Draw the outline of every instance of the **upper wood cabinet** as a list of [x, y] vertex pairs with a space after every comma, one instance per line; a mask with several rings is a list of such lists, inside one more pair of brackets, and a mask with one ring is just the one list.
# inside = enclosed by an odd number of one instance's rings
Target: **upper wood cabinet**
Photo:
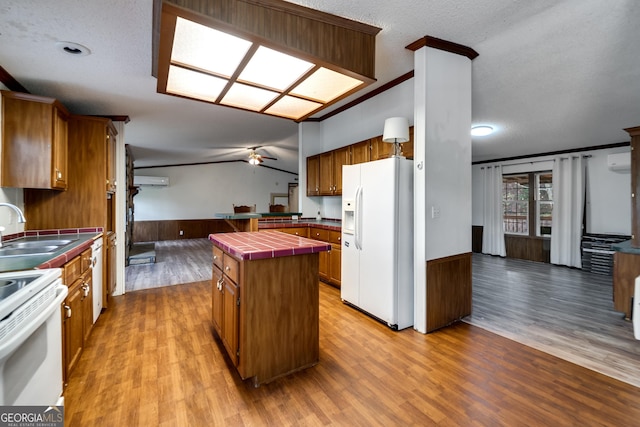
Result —
[[371, 160], [371, 143], [369, 139], [351, 145], [351, 164], [356, 164], [368, 162]]
[[316, 196], [320, 194], [320, 156], [312, 156], [307, 158], [307, 196]]
[[319, 195], [342, 195], [342, 166], [350, 163], [350, 148], [349, 146], [324, 153], [320, 155], [320, 190]]
[[51, 189], [63, 190], [67, 188], [67, 175], [68, 113], [62, 104], [54, 99], [16, 92], [1, 91], [0, 137], [2, 150], [1, 163], [0, 187]]
[[[394, 154], [394, 144], [382, 142], [382, 134], [373, 138], [316, 155], [307, 157], [307, 196], [329, 196], [342, 194], [342, 165], [356, 164], [388, 158]], [[409, 127], [409, 141], [400, 145], [402, 155], [409, 159], [413, 159], [413, 127]]]

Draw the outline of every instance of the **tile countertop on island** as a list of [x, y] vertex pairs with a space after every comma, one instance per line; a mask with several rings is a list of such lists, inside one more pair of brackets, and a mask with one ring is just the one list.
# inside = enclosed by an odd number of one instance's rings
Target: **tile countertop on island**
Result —
[[209, 240], [230, 254], [241, 260], [252, 260], [317, 253], [331, 250], [331, 245], [317, 240], [309, 239], [275, 231], [267, 232], [245, 232], [209, 234]]
[[23, 238], [49, 239], [53, 238], [74, 240], [73, 242], [55, 251], [49, 253], [36, 255], [6, 256], [0, 257], [0, 272], [19, 271], [24, 270], [61, 267], [66, 263], [87, 249], [91, 247], [95, 239], [102, 235], [103, 231], [102, 227], [91, 227], [87, 228], [80, 228], [53, 230], [43, 230], [37, 231], [31, 230], [8, 236], [4, 239], [3, 244], [9, 244], [12, 240]]

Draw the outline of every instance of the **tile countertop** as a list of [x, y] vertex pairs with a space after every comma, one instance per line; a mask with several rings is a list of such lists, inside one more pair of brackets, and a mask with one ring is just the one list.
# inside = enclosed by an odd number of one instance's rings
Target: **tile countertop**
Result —
[[331, 245], [320, 241], [300, 237], [276, 231], [269, 231], [267, 232], [244, 232], [209, 234], [209, 240], [227, 252], [241, 260], [253, 260], [314, 253], [331, 250]]
[[[102, 228], [84, 228], [80, 229], [49, 230], [35, 231], [27, 231], [11, 237], [26, 237], [46, 240], [54, 238], [59, 239], [71, 239], [75, 241], [54, 252], [40, 255], [34, 255], [12, 256], [0, 257], [0, 272], [4, 272], [48, 268], [56, 268], [61, 267], [66, 263], [90, 247], [96, 238], [102, 235]], [[7, 244], [12, 240], [7, 239], [2, 243]]]
[[621, 242], [612, 244], [611, 246], [614, 251], [625, 253], [640, 255], [640, 248], [636, 248], [631, 246], [631, 244], [632, 240], [628, 240]]
[[313, 227], [337, 231], [341, 231], [341, 222], [334, 220], [324, 220], [318, 221], [314, 219], [301, 219], [297, 221], [287, 220], [274, 221], [268, 220], [258, 222], [258, 228], [261, 230], [265, 229], [282, 228], [307, 227]]

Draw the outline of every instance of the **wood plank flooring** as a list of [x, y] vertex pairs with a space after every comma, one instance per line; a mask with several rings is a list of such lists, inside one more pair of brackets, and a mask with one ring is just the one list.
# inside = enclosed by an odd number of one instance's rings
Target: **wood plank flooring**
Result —
[[65, 425], [72, 426], [170, 426], [314, 425], [398, 426], [402, 425], [479, 426], [571, 425], [626, 426], [636, 425], [640, 419], [640, 389], [468, 324], [460, 323], [428, 335], [419, 334], [411, 329], [395, 332], [341, 303], [338, 290], [324, 284], [320, 285], [320, 363], [314, 367], [257, 388], [241, 380], [226, 357], [221, 344], [213, 335], [210, 316], [210, 282], [201, 282], [143, 290], [113, 298], [113, 303], [99, 319], [65, 393]]
[[183, 239], [183, 240], [155, 242], [156, 262], [151, 264], [130, 265], [125, 268], [125, 292], [164, 286], [168, 286], [206, 280], [210, 280], [212, 273], [212, 244], [206, 239]]
[[640, 341], [634, 339], [632, 323], [624, 320], [622, 314], [613, 310], [611, 277], [581, 271], [549, 264], [473, 254], [473, 314], [463, 320], [469, 323], [559, 357], [640, 387]]

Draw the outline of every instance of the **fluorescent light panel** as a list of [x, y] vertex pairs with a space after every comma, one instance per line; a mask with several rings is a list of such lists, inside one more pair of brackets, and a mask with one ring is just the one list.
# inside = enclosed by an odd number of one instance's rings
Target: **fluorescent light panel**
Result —
[[[251, 50], [252, 42], [177, 16], [167, 82], [165, 92], [215, 103], [228, 85], [227, 91], [219, 102], [221, 104], [296, 120], [306, 116], [365, 82], [342, 74], [324, 67], [319, 68], [287, 93], [291, 87], [316, 66], [311, 62], [259, 45], [250, 59], [245, 58]], [[247, 62], [235, 81], [230, 80], [242, 62]], [[272, 106], [268, 105], [281, 96]]]

